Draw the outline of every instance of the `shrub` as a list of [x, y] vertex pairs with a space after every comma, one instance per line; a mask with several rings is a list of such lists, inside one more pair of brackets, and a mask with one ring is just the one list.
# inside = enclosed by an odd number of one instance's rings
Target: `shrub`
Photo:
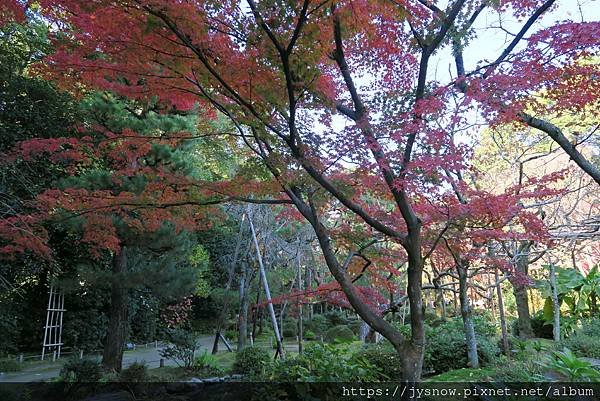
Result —
[[542, 381], [547, 381], [548, 379], [542, 376], [542, 367], [537, 361], [527, 360], [508, 360], [505, 356], [501, 356], [494, 364], [495, 372], [493, 380], [507, 382], [519, 382]]
[[121, 371], [119, 375], [119, 381], [123, 382], [132, 383], [140, 383], [148, 381], [148, 371], [147, 366], [143, 363], [135, 362], [129, 366]]
[[292, 338], [298, 335], [298, 323], [296, 319], [292, 318], [288, 318], [283, 321], [283, 326], [282, 331], [283, 337], [290, 338]]
[[346, 318], [342, 312], [336, 311], [334, 311], [336, 310], [325, 313], [324, 317], [328, 320], [329, 326], [335, 326], [344, 325], [348, 322]]
[[365, 346], [355, 354], [355, 358], [361, 358], [380, 370], [382, 374], [376, 379], [381, 380], [399, 380], [402, 373], [401, 363], [397, 352], [388, 342], [383, 342], [378, 344], [369, 344]]
[[[451, 370], [468, 367], [468, 362], [465, 337], [462, 319], [457, 317], [440, 324], [434, 329], [428, 326], [426, 328], [426, 336], [427, 344], [425, 349], [424, 362], [424, 369], [438, 373], [442, 373]], [[492, 361], [500, 353], [497, 345], [493, 337], [489, 336], [489, 332], [496, 332], [492, 325], [484, 319], [474, 319], [474, 323], [480, 364], [484, 365]]]
[[364, 358], [352, 354], [349, 349], [349, 344], [338, 344], [338, 345], [315, 343], [307, 346], [303, 353], [296, 357], [277, 361], [269, 366], [265, 376], [265, 380], [284, 382], [313, 382], [317, 381], [334, 382], [376, 381], [384, 377], [382, 371]]
[[194, 354], [198, 346], [197, 343], [197, 337], [195, 333], [181, 328], [173, 328], [167, 330], [166, 335], [170, 344], [165, 348], [159, 351], [159, 353], [163, 358], [176, 361], [175, 362], [180, 366], [187, 368], [192, 368], [194, 361]]
[[[0, 354], [4, 355], [4, 354], [16, 352], [18, 348], [17, 343], [18, 343], [20, 330], [19, 329], [17, 316], [19, 314], [14, 304], [7, 302], [0, 302], [0, 333], [2, 333], [2, 341], [0, 341]], [[7, 370], [0, 370], [1, 371], [9, 371]]]
[[223, 333], [224, 337], [228, 339], [229, 340], [233, 340], [237, 339], [239, 333], [238, 330], [232, 329], [228, 329], [230, 330], [227, 330]]
[[348, 327], [352, 330], [354, 334], [358, 336], [360, 332], [360, 328], [362, 324], [362, 321], [359, 319], [352, 319], [347, 321], [349, 322], [347, 323]]
[[568, 337], [561, 342], [563, 346], [573, 351], [577, 356], [582, 357], [600, 358], [600, 318], [596, 318], [583, 321], [580, 329], [575, 331]]
[[339, 325], [334, 327], [333, 327], [328, 330], [324, 333], [324, 340], [329, 343], [336, 342], [349, 342], [354, 340], [354, 334], [351, 329], [347, 326], [343, 325]]
[[305, 340], [314, 340], [316, 339], [316, 335], [313, 331], [309, 330], [305, 330], [303, 333], [303, 336]]
[[213, 376], [222, 375], [225, 371], [218, 365], [217, 360], [214, 355], [210, 354], [206, 349], [202, 354], [195, 359], [193, 367], [195, 372], [200, 373], [204, 375], [209, 375]]
[[60, 371], [60, 375], [66, 382], [98, 382], [102, 376], [102, 369], [99, 362], [93, 359], [81, 359], [74, 357], [67, 360], [67, 361]]
[[13, 359], [3, 359], [5, 360], [0, 360], [0, 372], [14, 372], [21, 371], [22, 369], [22, 365], [15, 360]]
[[600, 337], [600, 317], [597, 317], [588, 319], [582, 321], [582, 326], [580, 332], [586, 335], [591, 336]]
[[318, 314], [314, 315], [312, 319], [307, 322], [306, 327], [307, 329], [312, 331], [318, 335], [322, 334], [327, 330], [328, 326], [328, 322], [326, 317], [322, 315]]
[[424, 321], [431, 326], [438, 325], [441, 320], [439, 316], [434, 312], [427, 310], [424, 314]]
[[262, 371], [264, 366], [269, 363], [270, 359], [268, 353], [264, 349], [257, 347], [247, 347], [237, 353], [233, 367], [233, 371], [237, 373], [246, 374], [251, 376], [260, 374]]

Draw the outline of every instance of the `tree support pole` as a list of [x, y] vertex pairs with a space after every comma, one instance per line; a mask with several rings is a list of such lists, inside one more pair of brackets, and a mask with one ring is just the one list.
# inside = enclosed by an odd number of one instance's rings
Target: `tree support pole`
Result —
[[262, 258], [258, 241], [254, 225], [251, 216], [251, 209], [249, 204], [247, 210], [248, 219], [259, 263], [259, 270], [263, 285], [267, 302], [269, 312], [277, 344], [277, 350], [276, 357], [285, 355], [280, 335], [278, 324], [273, 305], [270, 291]]

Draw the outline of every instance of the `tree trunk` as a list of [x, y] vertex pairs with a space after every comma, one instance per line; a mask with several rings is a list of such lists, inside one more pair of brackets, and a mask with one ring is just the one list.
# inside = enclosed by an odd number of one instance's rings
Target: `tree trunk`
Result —
[[257, 335], [258, 336], [262, 335], [264, 327], [264, 307], [260, 307], [258, 311], [259, 315], [259, 323]]
[[238, 318], [238, 336], [237, 351], [240, 351], [245, 348], [247, 344], [248, 328], [248, 320], [249, 298], [249, 285], [250, 279], [248, 276], [248, 268], [246, 265], [240, 281], [240, 306]]
[[105, 370], [110, 371], [120, 372], [122, 367], [122, 361], [127, 328], [127, 316], [128, 304], [127, 289], [122, 285], [123, 281], [122, 273], [126, 271], [127, 265], [126, 249], [123, 245], [120, 250], [113, 255], [111, 285], [111, 304], [109, 312], [109, 321], [107, 337], [103, 352], [102, 365]]
[[446, 320], [446, 307], [445, 302], [442, 285], [442, 280], [439, 278], [435, 278], [433, 281], [435, 289], [436, 295], [436, 310], [439, 306], [440, 310], [440, 316], [442, 320]]
[[558, 299], [558, 295], [556, 277], [555, 265], [550, 262], [550, 270], [549, 274], [552, 293], [553, 315], [553, 337], [554, 341], [558, 342], [561, 340], [560, 329], [560, 304]]
[[457, 316], [458, 314], [458, 292], [456, 288], [456, 284], [454, 283], [452, 284], [453, 300], [453, 316]]
[[500, 282], [499, 277], [498, 269], [496, 267], [495, 272], [495, 279], [496, 287], [498, 302], [498, 309], [501, 328], [502, 344], [503, 352], [506, 356], [510, 356], [510, 351], [508, 341], [508, 333], [507, 329], [505, 311], [503, 299], [502, 287]]
[[[298, 325], [297, 329], [298, 335], [298, 350], [299, 354], [303, 354], [303, 312], [302, 301], [299, 295], [297, 298], [298, 322], [297, 320]], [[298, 258], [297, 265], [297, 274], [298, 292], [302, 292], [302, 278], [300, 258]]]
[[[259, 307], [258, 304], [260, 300], [260, 293], [261, 293], [260, 289], [262, 285], [262, 280], [259, 274], [259, 280], [256, 291], [256, 298], [255, 305], [253, 309], [253, 319], [252, 330], [251, 335], [252, 333], [252, 339], [255, 340], [257, 336], [262, 333], [262, 308]], [[260, 329], [257, 334], [257, 321], [258, 323], [260, 318]]]
[[460, 307], [463, 323], [469, 364], [471, 368], [479, 368], [479, 362], [477, 348], [477, 344], [468, 296], [467, 292], [468, 288], [467, 276], [468, 270], [466, 262], [463, 262], [461, 266], [457, 265], [457, 269], [459, 278], [459, 293]]
[[[528, 286], [518, 279], [513, 278], [511, 282], [516, 303], [518, 316], [517, 320], [519, 335], [522, 338], [533, 338], [534, 336], [533, 330], [531, 324], [530, 310], [527, 290]], [[531, 241], [525, 241], [519, 246], [516, 264], [516, 270], [520, 276], [526, 275], [527, 277], [529, 264], [529, 251], [531, 247]]]

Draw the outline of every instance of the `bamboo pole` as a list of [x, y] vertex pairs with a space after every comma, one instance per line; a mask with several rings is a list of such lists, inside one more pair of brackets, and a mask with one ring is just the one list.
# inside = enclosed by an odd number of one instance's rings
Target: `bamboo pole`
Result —
[[256, 251], [259, 264], [259, 270], [263, 285], [267, 302], [267, 304], [270, 315], [277, 344], [277, 352], [275, 357], [279, 356], [283, 357], [284, 353], [283, 345], [281, 339], [278, 324], [273, 305], [264, 265], [254, 225], [252, 220], [250, 204], [248, 205], [247, 210], [248, 219]]

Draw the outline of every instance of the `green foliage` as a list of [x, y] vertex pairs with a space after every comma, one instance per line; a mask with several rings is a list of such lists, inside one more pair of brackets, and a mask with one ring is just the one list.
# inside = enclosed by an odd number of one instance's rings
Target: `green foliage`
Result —
[[283, 337], [288, 338], [293, 338], [298, 335], [298, 323], [297, 319], [296, 319], [289, 317], [283, 321], [283, 327], [282, 329]]
[[383, 342], [376, 344], [367, 344], [354, 355], [358, 358], [362, 358], [381, 371], [382, 375], [376, 379], [380, 380], [389, 380], [393, 381], [401, 379], [402, 370], [399, 356], [396, 350], [387, 342]]
[[339, 325], [331, 328], [327, 330], [324, 334], [324, 341], [331, 343], [338, 342], [352, 342], [355, 338], [354, 334], [348, 326], [344, 325]]
[[495, 361], [493, 365], [495, 372], [493, 376], [495, 381], [512, 382], [546, 381], [549, 380], [542, 375], [542, 367], [538, 362], [533, 360], [530, 358], [522, 360], [518, 359], [513, 359], [509, 360], [505, 356], [501, 356]]
[[[451, 370], [468, 367], [468, 362], [463, 324], [461, 318], [456, 317], [450, 319], [434, 328], [427, 326], [426, 335], [427, 344], [425, 349], [424, 362], [424, 370], [436, 372], [445, 372]], [[481, 364], [484, 365], [494, 360], [500, 352], [498, 346], [494, 340], [495, 328], [483, 316], [472, 316], [476, 334], [478, 355]]]
[[64, 381], [72, 383], [98, 382], [102, 376], [102, 369], [99, 362], [94, 359], [80, 359], [76, 357], [68, 359], [61, 369], [60, 374]]
[[210, 354], [206, 349], [202, 354], [195, 359], [193, 367], [194, 371], [203, 375], [212, 376], [216, 376], [221, 375], [225, 372], [219, 365], [217, 360], [215, 356]]
[[8, 24], [0, 27], [0, 106], [0, 150], [6, 150], [11, 147], [17, 142], [35, 137], [46, 138], [65, 135], [77, 120], [78, 114], [78, 108], [75, 102], [68, 94], [57, 91], [50, 82], [30, 76], [27, 71], [30, 64], [43, 58], [50, 50], [49, 42], [47, 37], [48, 29], [47, 24], [40, 22], [32, 22], [24, 25]]
[[328, 326], [328, 322], [327, 318], [323, 315], [319, 314], [315, 314], [312, 319], [306, 322], [306, 326], [307, 330], [311, 330], [317, 335], [321, 335], [327, 330]]
[[545, 366], [560, 374], [564, 377], [572, 381], [595, 381], [600, 380], [600, 371], [596, 370], [590, 362], [580, 359], [571, 351], [567, 347], [562, 351], [555, 351], [550, 359]]
[[517, 337], [513, 337], [510, 339], [510, 343], [512, 346], [513, 352], [520, 353], [518, 354], [523, 354], [527, 351], [528, 344], [527, 340], [521, 340], [521, 339]]
[[573, 351], [577, 355], [581, 357], [600, 358], [600, 318], [594, 318], [583, 321], [581, 327], [576, 330], [569, 336], [562, 341], [562, 345]]
[[232, 370], [237, 373], [253, 376], [259, 375], [263, 370], [265, 366], [269, 363], [270, 359], [268, 352], [260, 347], [253, 346], [251, 347], [247, 347], [236, 353], [235, 361]]
[[304, 330], [303, 335], [304, 339], [307, 340], [314, 340], [316, 339], [316, 335], [313, 331], [309, 330]]
[[327, 319], [329, 326], [334, 326], [345, 325], [347, 322], [347, 320], [343, 313], [339, 311], [335, 310], [327, 312], [323, 315]]
[[119, 375], [119, 381], [123, 382], [132, 383], [140, 383], [148, 381], [149, 378], [147, 366], [143, 363], [135, 362], [129, 366], [121, 371]]
[[17, 343], [19, 334], [18, 319], [14, 305], [9, 299], [0, 300], [0, 333], [2, 333], [2, 340], [0, 343], [0, 355], [3, 355], [13, 353], [17, 351]]
[[354, 334], [358, 336], [360, 331], [360, 328], [362, 324], [362, 321], [359, 319], [349, 319], [347, 322], [347, 326], [352, 330]]
[[190, 263], [197, 271], [197, 280], [195, 294], [200, 297], [208, 297], [211, 291], [211, 287], [209, 278], [210, 272], [209, 268], [210, 262], [210, 256], [207, 250], [202, 245], [198, 244], [191, 251], [189, 259]]
[[144, 343], [156, 340], [159, 336], [160, 323], [160, 313], [161, 303], [149, 290], [139, 290], [132, 293], [130, 297], [128, 317], [129, 317], [130, 329], [129, 339], [135, 343]]
[[239, 333], [238, 330], [234, 329], [228, 329], [222, 334], [229, 340], [235, 340], [238, 336]]
[[0, 372], [6, 373], [7, 372], [14, 372], [21, 371], [22, 369], [22, 364], [18, 363], [16, 360], [12, 359], [4, 359], [0, 360]]
[[277, 361], [270, 365], [265, 377], [266, 380], [282, 382], [295, 382], [299, 381], [310, 382], [322, 381], [327, 382], [337, 382], [376, 381], [385, 376], [382, 370], [370, 363], [366, 358], [352, 354], [349, 344], [336, 344], [338, 345], [314, 343], [307, 346], [303, 353], [296, 357]]
[[531, 318], [531, 326], [535, 337], [540, 338], [553, 339], [553, 326], [552, 322], [548, 322], [544, 317], [544, 311], [537, 311]]
[[470, 368], [460, 368], [462, 369], [453, 370], [428, 378], [424, 381], [431, 382], [460, 382], [464, 383], [469, 382], [476, 382], [489, 381], [490, 377], [494, 377], [495, 373], [494, 369], [486, 368], [480, 368], [476, 369]]
[[[585, 277], [576, 269], [556, 268], [557, 293], [558, 293], [559, 304], [563, 304], [567, 306], [571, 316], [575, 317], [592, 316], [598, 313], [600, 297], [600, 274], [598, 266], [594, 266]], [[548, 323], [552, 323], [553, 313], [553, 305], [551, 299], [551, 289], [547, 280], [541, 280], [537, 282], [537, 287], [546, 298], [544, 308], [544, 318]]]
[[158, 352], [163, 358], [175, 361], [179, 367], [192, 368], [194, 364], [194, 356], [198, 346], [196, 333], [182, 328], [179, 327], [175, 328], [171, 328], [166, 331], [167, 341], [170, 342], [168, 346]]

